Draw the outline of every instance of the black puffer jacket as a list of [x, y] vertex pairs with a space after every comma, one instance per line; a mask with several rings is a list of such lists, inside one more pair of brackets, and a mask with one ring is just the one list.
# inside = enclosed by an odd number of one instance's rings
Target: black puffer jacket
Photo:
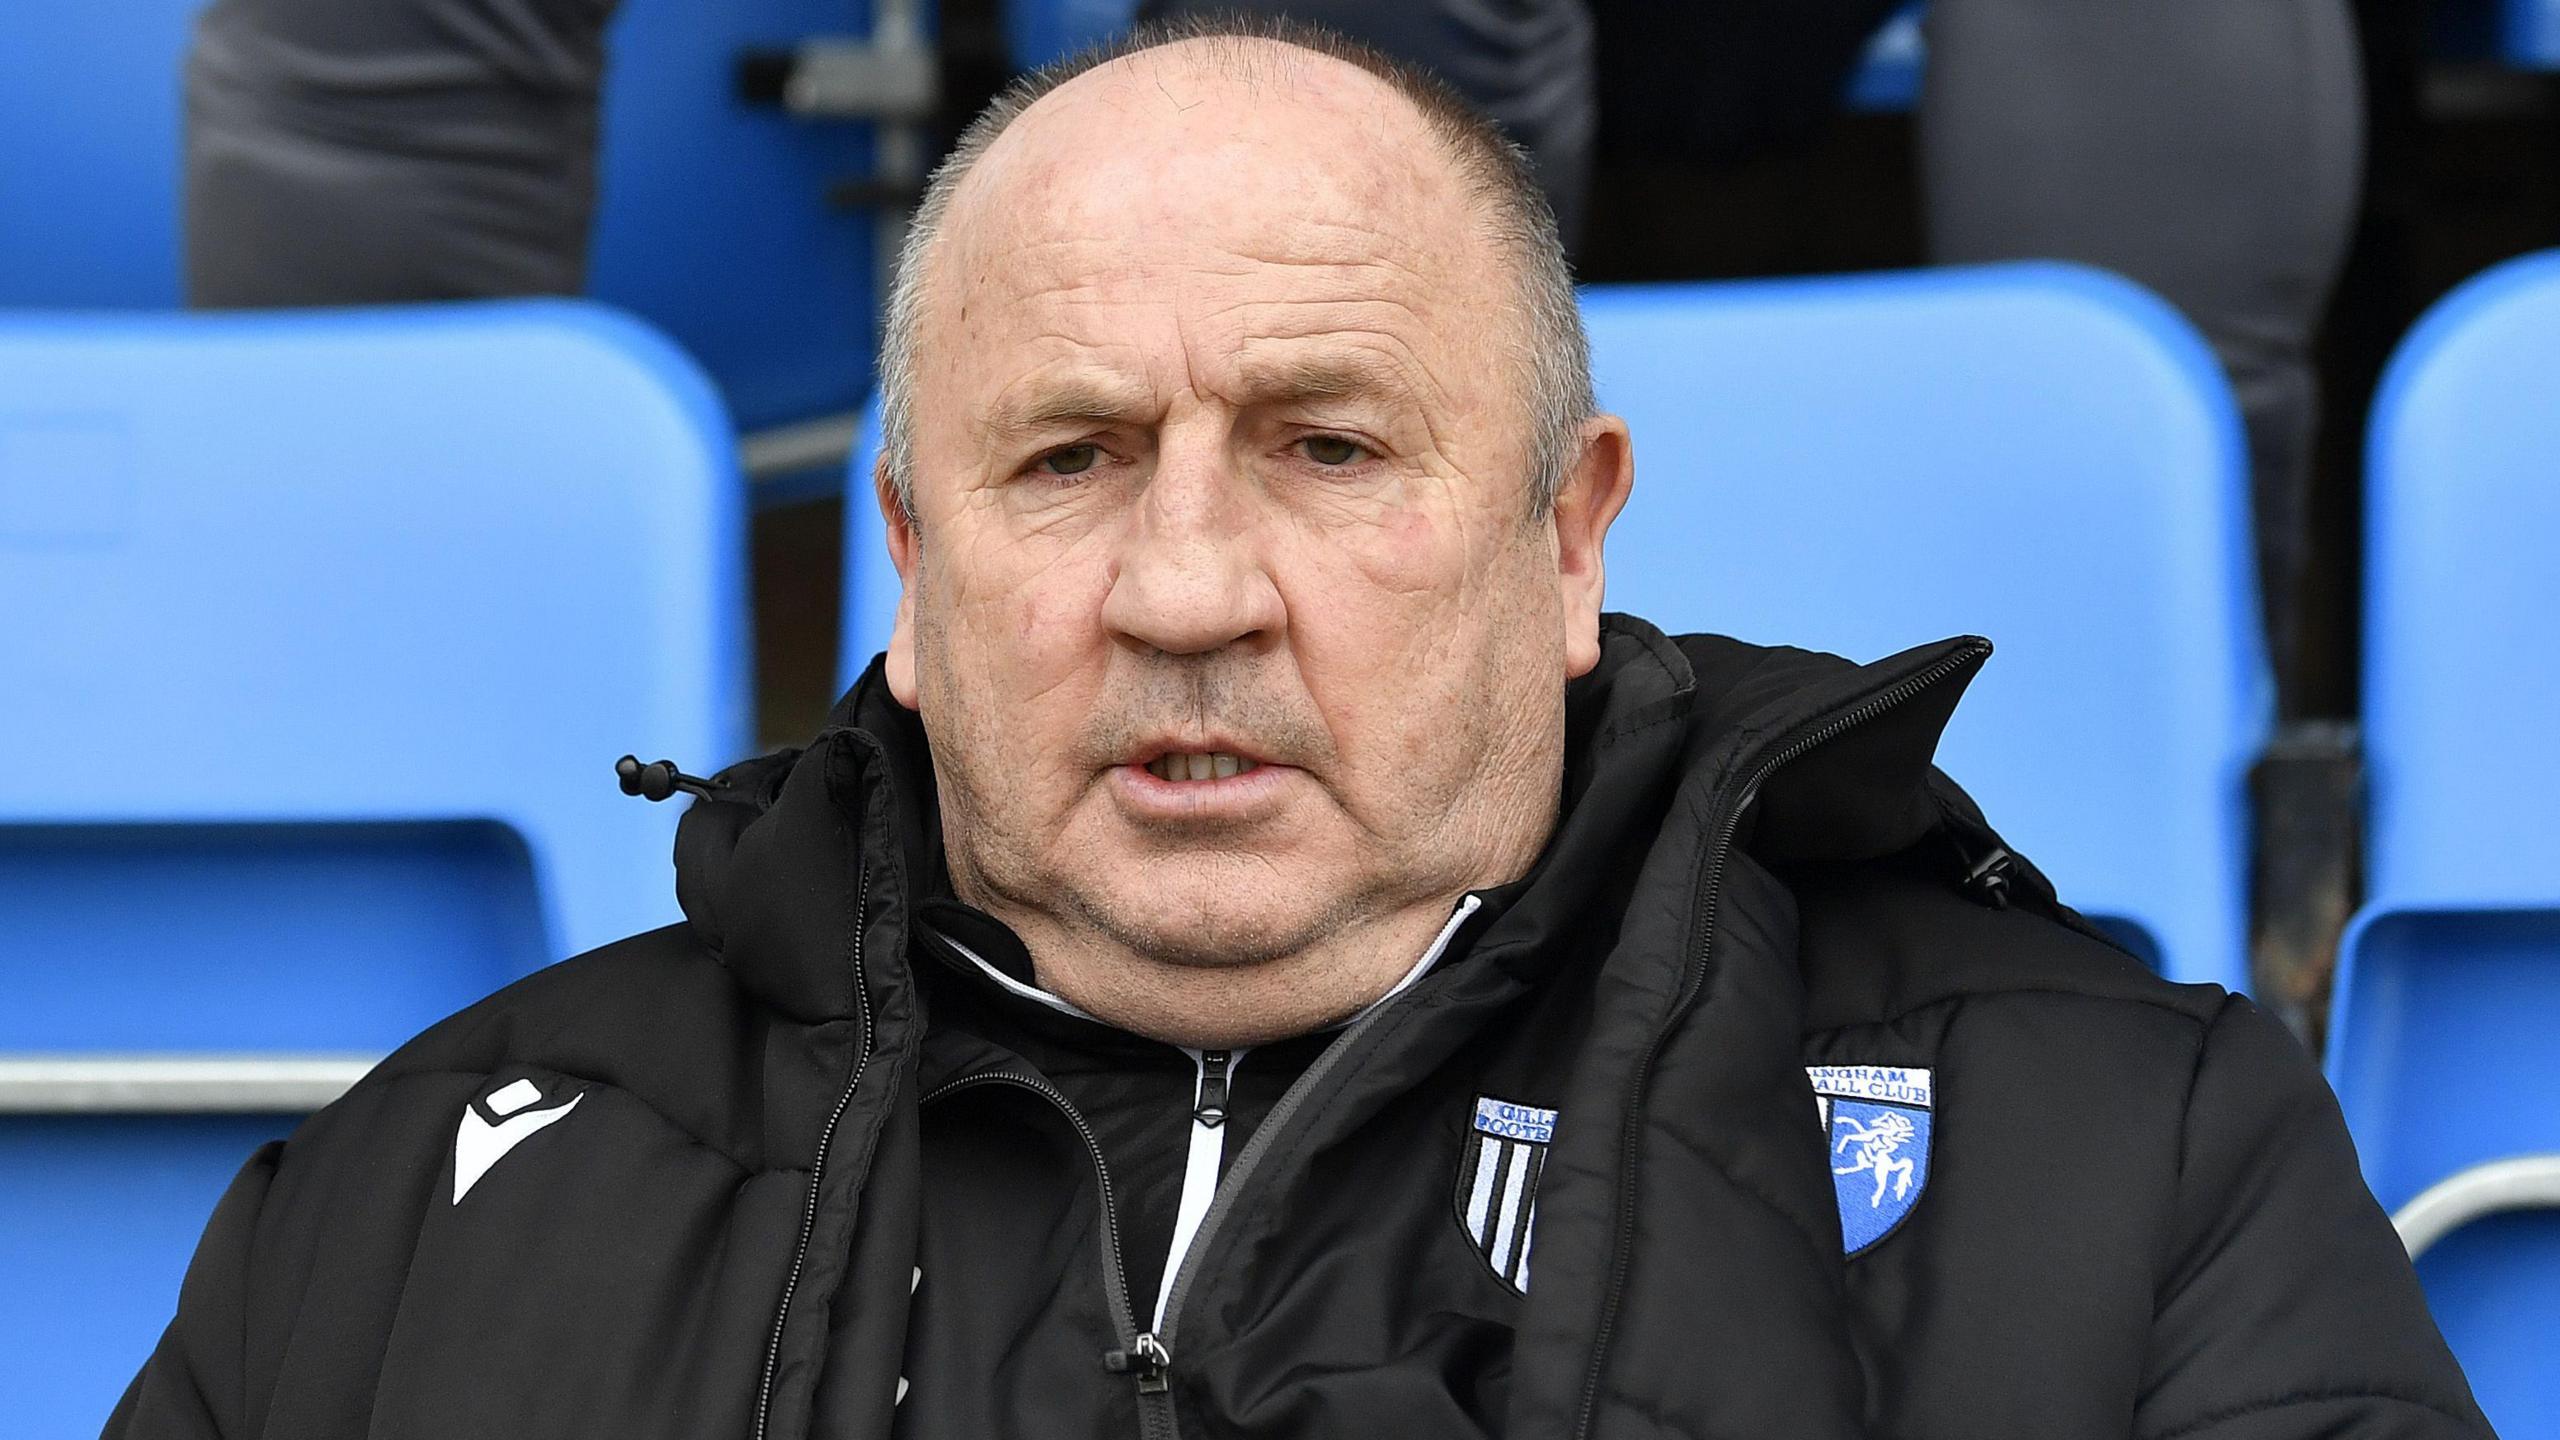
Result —
[[809, 750], [738, 768], [686, 821], [678, 862], [689, 921], [551, 968], [434, 1028], [244, 1171], [212, 1220], [170, 1331], [108, 1428], [122, 1437], [842, 1437], [945, 1433], [958, 1389], [996, 1396], [1012, 1355], [1068, 1355], [1049, 1403], [979, 1414], [978, 1431], [1220, 1436], [1994, 1437], [2442, 1437], [2487, 1435], [2312, 1067], [2264, 1014], [2213, 989], [2165, 985], [2088, 931], [1927, 764], [1939, 730], [1988, 646], [1955, 640], [1867, 667], [1610, 620], [1602, 668], [1571, 692], [1567, 815], [1533, 878], [1492, 897], [1450, 961], [1325, 1045], [1255, 1127], [1190, 1248], [1153, 1352], [1080, 1281], [1061, 1283], [1054, 1321], [924, 1356], [937, 1260], [922, 1250], [974, 1207], [1012, 1207], [1099, 1255], [1101, 1210], [1073, 1177], [1027, 1194], [994, 1174], [1031, 1146], [969, 1147], [988, 1110], [917, 1101], [984, 1060], [930, 1028], [911, 948], [936, 863], [923, 736], [871, 679]]

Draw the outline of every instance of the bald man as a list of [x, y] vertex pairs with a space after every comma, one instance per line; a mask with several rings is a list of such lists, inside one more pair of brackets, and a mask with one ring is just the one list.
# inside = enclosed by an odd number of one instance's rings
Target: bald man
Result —
[[115, 1437], [1364, 1437], [2449, 1437], [2487, 1434], [2309, 1063], [2245, 1000], [2157, 981], [2070, 911], [1927, 760], [1986, 643], [1960, 637], [1866, 667], [1603, 615], [1603, 545], [1633, 483], [1627, 426], [1598, 411], [1554, 225], [1519, 155], [1442, 88], [1323, 34], [1230, 25], [1169, 32], [1017, 86], [967, 132], [918, 213], [891, 308], [881, 503], [904, 593], [892, 644], [814, 743], [700, 780], [632, 762], [628, 789], [695, 794], [677, 855], [687, 922], [564, 963], [434, 1028], [244, 1171], [214, 1217], [167, 1335], [108, 1428]]

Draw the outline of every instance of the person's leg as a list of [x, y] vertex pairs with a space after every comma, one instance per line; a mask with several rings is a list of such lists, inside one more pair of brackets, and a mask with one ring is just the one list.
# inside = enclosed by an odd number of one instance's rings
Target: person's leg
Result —
[[1592, 22], [1583, 0], [1259, 0], [1153, 0], [1140, 11], [1145, 20], [1187, 15], [1248, 13], [1284, 15], [1326, 27], [1440, 76], [1496, 121], [1530, 154], [1569, 247], [1577, 237], [1588, 189], [1597, 121], [1594, 87]]
[[210, 307], [335, 304], [574, 292], [582, 287], [593, 200], [603, 32], [613, 0], [218, 0], [202, 15], [188, 60], [185, 165], [187, 295], [191, 304]]
[[2345, 0], [1931, 0], [1920, 134], [1932, 258], [1948, 263], [2031, 257], [2077, 259], [2117, 270], [2163, 294], [2201, 328], [2219, 355], [2237, 391], [2251, 442], [2260, 578], [2271, 652], [2281, 683], [2290, 684], [2298, 641], [2295, 599], [2303, 560], [2315, 398], [2310, 345], [2350, 239], [2361, 180], [2363, 135], [2357, 44]]

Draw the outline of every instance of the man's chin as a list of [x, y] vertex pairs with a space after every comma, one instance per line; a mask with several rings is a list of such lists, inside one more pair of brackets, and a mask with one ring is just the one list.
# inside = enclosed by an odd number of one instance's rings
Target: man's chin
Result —
[[1155, 963], [1198, 969], [1235, 969], [1278, 961], [1305, 952], [1352, 920], [1358, 907], [1302, 893], [1276, 893], [1272, 866], [1257, 864], [1246, 866], [1141, 865], [1130, 873], [1144, 878], [1141, 886], [1115, 886], [1108, 893], [1072, 895], [1072, 908], [1117, 946]]
[[1311, 916], [1277, 907], [1247, 906], [1210, 907], [1188, 914], [1114, 907], [1088, 915], [1108, 938], [1138, 957], [1160, 964], [1200, 970], [1237, 970], [1281, 961], [1305, 952], [1334, 927], [1323, 915]]

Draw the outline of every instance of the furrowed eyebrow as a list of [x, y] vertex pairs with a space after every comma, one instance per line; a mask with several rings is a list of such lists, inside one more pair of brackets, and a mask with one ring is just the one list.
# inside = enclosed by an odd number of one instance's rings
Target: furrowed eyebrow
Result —
[[1127, 422], [1138, 417], [1142, 406], [1135, 394], [1088, 381], [1069, 381], [1026, 391], [999, 401], [978, 425], [980, 435], [992, 447], [1000, 448], [1063, 429], [1082, 429]]
[[1282, 405], [1293, 402], [1337, 400], [1368, 396], [1394, 401], [1410, 399], [1414, 390], [1401, 370], [1383, 359], [1361, 353], [1294, 357], [1274, 362], [1245, 364], [1237, 386], [1245, 404]]

